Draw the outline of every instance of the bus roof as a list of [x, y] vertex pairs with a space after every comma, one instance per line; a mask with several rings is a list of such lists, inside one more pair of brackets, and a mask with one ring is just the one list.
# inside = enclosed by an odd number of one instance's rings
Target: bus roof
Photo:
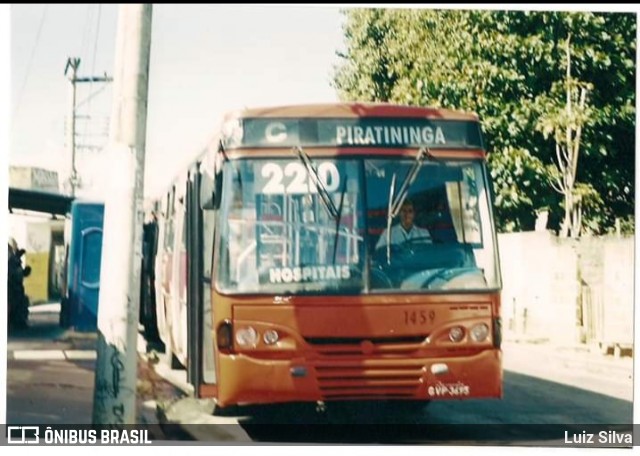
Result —
[[302, 117], [335, 118], [387, 117], [400, 117], [457, 120], [478, 121], [478, 116], [474, 113], [441, 108], [411, 106], [386, 103], [370, 103], [353, 102], [347, 103], [310, 104], [290, 105], [246, 109], [227, 114], [226, 119], [239, 118], [298, 118]]

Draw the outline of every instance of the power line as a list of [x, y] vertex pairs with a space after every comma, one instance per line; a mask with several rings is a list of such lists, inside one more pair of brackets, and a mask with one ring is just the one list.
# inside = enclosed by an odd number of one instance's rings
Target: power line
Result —
[[[76, 104], [76, 109], [85, 104], [87, 104], [87, 109], [86, 111], [89, 118], [92, 118], [92, 99], [108, 87], [105, 85], [92, 94], [94, 78], [87, 78], [89, 83], [88, 86], [88, 90], [90, 95], [81, 102]], [[95, 36], [94, 40], [91, 70], [91, 74], [95, 74], [95, 70], [96, 58], [98, 47], [100, 27], [101, 17], [101, 5], [97, 4], [97, 16], [95, 28]], [[89, 121], [82, 126], [82, 133], [85, 135], [90, 135], [87, 131], [91, 132], [93, 125]], [[87, 30], [92, 30], [88, 22], [93, 20], [93, 13], [94, 9], [90, 7], [91, 14], [87, 24]], [[84, 45], [87, 45], [89, 41], [89, 37], [90, 33], [86, 33], [84, 37]], [[97, 81], [104, 82], [104, 78], [99, 78]], [[76, 81], [81, 82], [81, 79], [76, 78]]]
[[[87, 9], [86, 13], [84, 30], [83, 30], [80, 49], [81, 49], [80, 56], [87, 56], [89, 52], [90, 47], [90, 43], [92, 28], [92, 23], [93, 13], [94, 9], [92, 5], [87, 5]], [[81, 127], [83, 134], [86, 132], [87, 126], [86, 124]], [[88, 86], [91, 87], [91, 84]]]
[[101, 16], [101, 6], [99, 3], [98, 7], [97, 18], [96, 30], [96, 34], [94, 44], [93, 58], [92, 65], [92, 74], [95, 74], [95, 64], [97, 52], [98, 43], [99, 39], [100, 26]]
[[87, 8], [83, 32], [81, 36], [80, 54], [79, 55], [84, 57], [84, 56], [88, 55], [90, 44], [92, 24], [93, 12], [93, 5], [87, 5]]
[[25, 77], [23, 80], [22, 86], [18, 94], [15, 107], [13, 116], [16, 118], [21, 103], [21, 99], [29, 77], [34, 56], [39, 42], [42, 29], [45, 21], [46, 15], [48, 8], [49, 4], [46, 4], [44, 9], [38, 29], [35, 43], [32, 49], [30, 57], [28, 63]]
[[[95, 37], [91, 70], [91, 74], [95, 74], [95, 65], [98, 45], [99, 37], [100, 26], [101, 14], [101, 6], [99, 3], [97, 6], [97, 17]], [[91, 114], [92, 107], [91, 100], [93, 95], [91, 95], [85, 100], [88, 102], [88, 106], [87, 110], [90, 116]], [[89, 82], [89, 91], [91, 94], [93, 82]], [[101, 88], [94, 96], [95, 95], [103, 90], [102, 89]], [[107, 87], [104, 84], [103, 89]]]

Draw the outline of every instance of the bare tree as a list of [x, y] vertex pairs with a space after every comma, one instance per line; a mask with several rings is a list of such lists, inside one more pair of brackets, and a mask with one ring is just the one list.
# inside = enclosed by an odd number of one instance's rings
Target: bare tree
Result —
[[578, 237], [581, 231], [582, 221], [582, 204], [585, 187], [576, 182], [582, 131], [588, 117], [587, 94], [592, 86], [571, 77], [571, 35], [569, 34], [566, 43], [566, 69], [565, 78], [562, 82], [565, 99], [564, 106], [549, 110], [549, 115], [542, 119], [539, 126], [546, 138], [553, 133], [555, 144], [556, 159], [554, 163], [556, 170], [552, 173], [551, 182], [552, 187], [564, 197], [564, 217], [560, 231], [560, 237]]

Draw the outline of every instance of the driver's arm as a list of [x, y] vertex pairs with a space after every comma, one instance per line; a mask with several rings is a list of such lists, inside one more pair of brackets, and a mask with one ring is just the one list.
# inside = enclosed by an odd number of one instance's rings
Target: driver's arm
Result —
[[424, 228], [420, 228], [419, 236], [422, 237], [426, 238], [429, 242], [433, 242], [432, 236], [431, 235], [428, 229]]

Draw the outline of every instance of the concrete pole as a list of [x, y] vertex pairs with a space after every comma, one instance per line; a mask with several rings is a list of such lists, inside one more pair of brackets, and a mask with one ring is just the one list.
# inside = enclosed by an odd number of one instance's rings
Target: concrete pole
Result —
[[142, 241], [144, 164], [152, 7], [150, 4], [124, 4], [119, 7], [118, 27], [116, 44], [112, 122], [109, 137], [110, 170], [104, 170], [111, 175], [110, 185], [106, 192], [98, 317], [98, 337], [93, 412], [93, 423], [116, 426], [136, 423], [137, 338]]
[[[75, 194], [77, 183], [77, 174], [75, 154], [75, 127], [76, 87], [76, 79], [77, 71], [81, 61], [81, 58], [68, 58], [64, 74], [68, 76], [70, 82], [69, 97], [70, 101], [67, 125], [67, 146], [69, 149], [71, 160], [71, 170], [69, 179], [71, 196], [75, 196]], [[66, 74], [70, 71], [70, 74]]]

